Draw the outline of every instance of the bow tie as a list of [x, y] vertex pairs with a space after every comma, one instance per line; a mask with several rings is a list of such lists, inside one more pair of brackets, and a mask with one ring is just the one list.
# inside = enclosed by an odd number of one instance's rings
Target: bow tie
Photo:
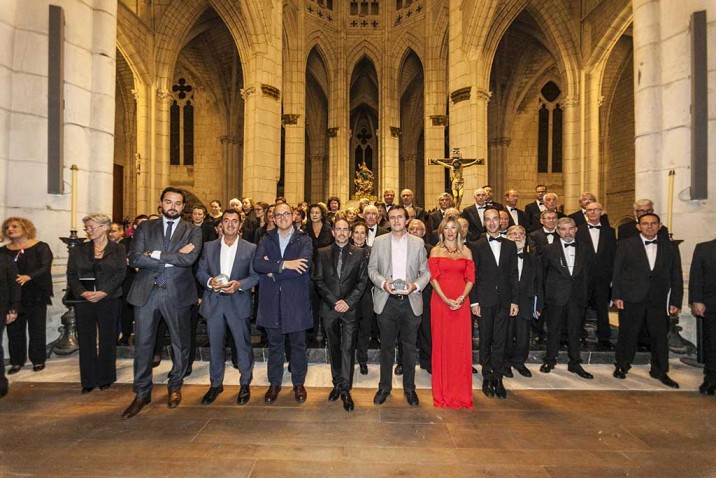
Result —
[[591, 229], [599, 229], [597, 230], [601, 229], [601, 225], [595, 225], [597, 226], [589, 224], [588, 223], [588, 228]]
[[655, 239], [656, 240], [648, 241], [644, 241], [644, 244], [647, 245], [653, 245], [651, 244], [655, 245], [657, 244], [657, 240]]
[[538, 206], [543, 206], [544, 203], [539, 201], [537, 201]]
[[490, 242], [494, 241], [498, 242], [502, 242], [503, 238], [501, 237], [496, 237], [488, 236], [488, 241]]
[[372, 232], [376, 229], [374, 227], [370, 227], [368, 228], [370, 232]]
[[478, 206], [478, 209], [486, 209], [487, 206]]
[[564, 243], [564, 247], [566, 248], [568, 247], [572, 247], [576, 248], [576, 243], [574, 242], [570, 243]]
[[523, 259], [524, 259], [524, 258], [526, 254], [525, 252], [520, 252], [517, 254], [518, 258]]
[[512, 210], [513, 212], [519, 210], [516, 208], [512, 207], [509, 208], [511, 212]]
[[550, 236], [550, 235], [554, 237], [555, 237], [558, 235], [554, 232], [544, 232], [545, 236]]

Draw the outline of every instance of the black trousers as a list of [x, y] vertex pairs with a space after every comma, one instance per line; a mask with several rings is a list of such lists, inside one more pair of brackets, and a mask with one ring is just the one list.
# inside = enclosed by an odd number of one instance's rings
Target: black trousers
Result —
[[[5, 327], [5, 320], [0, 320], [0, 371], [0, 391], [8, 391], [8, 381], [6, 377], [5, 370], [4, 352], [3, 345], [3, 338]], [[6, 317], [7, 311], [0, 311], [0, 317]]]
[[290, 354], [291, 377], [293, 385], [295, 386], [304, 384], [308, 366], [306, 344], [306, 331], [301, 331], [285, 334], [278, 328], [266, 328], [268, 338], [269, 346], [267, 367], [269, 383], [274, 386], [280, 386], [282, 382], [284, 369], [284, 365], [286, 354], [286, 338], [290, 344]]
[[426, 299], [426, 294], [423, 294], [423, 314], [418, 333], [417, 345], [419, 350], [419, 363], [422, 368], [431, 369], [432, 367], [432, 336], [431, 325], [430, 302], [430, 295]]
[[479, 327], [479, 358], [482, 370], [483, 377], [487, 379], [501, 379], [503, 375], [505, 363], [505, 350], [507, 339], [509, 321], [514, 319], [509, 316], [509, 307], [492, 307], [480, 306], [481, 315], [478, 319]]
[[354, 364], [357, 334], [357, 320], [355, 317], [349, 318], [344, 315], [336, 317], [323, 317], [324, 330], [326, 334], [332, 377], [332, 384], [342, 392], [347, 391], [350, 389]]
[[559, 350], [562, 331], [566, 324], [568, 343], [568, 354], [570, 367], [581, 363], [580, 346], [579, 336], [583, 319], [585, 312], [585, 307], [579, 304], [575, 304], [569, 300], [565, 306], [550, 304], [546, 304], [544, 314], [546, 316], [547, 332], [547, 345], [544, 363], [550, 365], [556, 365]]
[[707, 383], [716, 383], [716, 311], [709, 311], [707, 308], [707, 313], [703, 319], [696, 319], [699, 320], [703, 320], [703, 338], [704, 368], [704, 378]]
[[508, 321], [508, 329], [507, 340], [505, 348], [505, 366], [524, 366], [529, 354], [530, 334], [533, 319], [526, 319], [519, 316], [517, 317], [510, 317]]
[[358, 305], [359, 309], [357, 341], [356, 348], [356, 357], [359, 364], [366, 364], [368, 360], [368, 349], [371, 333], [371, 328], [372, 324], [375, 319], [375, 314], [373, 310], [373, 304], [372, 295], [369, 290], [362, 297]]
[[380, 378], [379, 389], [390, 392], [392, 388], [392, 376], [395, 353], [395, 344], [399, 334], [402, 346], [402, 354], [404, 370], [403, 377], [403, 384], [404, 392], [415, 391], [415, 385], [414, 381], [415, 375], [417, 332], [421, 322], [421, 317], [414, 314], [407, 296], [401, 299], [390, 296], [383, 310], [377, 317], [381, 337], [380, 360]]
[[597, 327], [596, 334], [599, 341], [610, 341], [611, 337], [611, 330], [609, 322], [609, 304], [611, 293], [611, 288], [609, 283], [594, 283], [589, 301], [590, 306], [595, 310]]
[[[190, 306], [190, 321], [189, 325], [190, 339], [190, 343], [188, 365], [192, 366], [195, 360], [197, 344], [197, 328], [200, 317], [199, 312], [199, 305], [195, 304], [195, 305]], [[165, 320], [162, 317], [157, 328], [156, 341], [155, 343], [154, 354], [161, 356], [162, 350], [166, 343], [166, 335], [169, 330], [168, 326]], [[235, 355], [235, 351], [233, 346], [232, 349], [232, 359]]]
[[79, 361], [82, 388], [92, 388], [113, 384], [116, 380], [116, 330], [122, 305], [120, 298], [106, 298], [96, 303], [84, 302], [75, 305], [75, 311], [79, 344]]
[[121, 336], [122, 334], [121, 342], [128, 343], [134, 328], [134, 307], [130, 304], [123, 298], [121, 301]]
[[28, 354], [27, 336], [29, 332], [29, 357], [31, 362], [35, 365], [44, 364], [47, 356], [46, 347], [46, 328], [47, 308], [47, 304], [21, 304], [17, 319], [11, 324], [7, 325], [8, 345], [11, 365], [23, 366], [26, 362]]
[[634, 358], [638, 345], [640, 331], [645, 324], [650, 339], [651, 361], [651, 370], [656, 374], [661, 375], [667, 373], [669, 369], [668, 354], [668, 341], [667, 336], [669, 328], [669, 320], [666, 310], [665, 300], [663, 306], [653, 306], [645, 302], [639, 303], [624, 302], [624, 309], [619, 311], [619, 332], [615, 357], [617, 366], [628, 371]]

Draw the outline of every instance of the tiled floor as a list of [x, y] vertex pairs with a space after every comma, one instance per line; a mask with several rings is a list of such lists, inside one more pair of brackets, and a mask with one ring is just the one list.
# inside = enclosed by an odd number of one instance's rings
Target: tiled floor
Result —
[[[13, 376], [9, 395], [0, 401], [0, 476], [143, 477], [166, 476], [250, 477], [277, 476], [361, 477], [384, 476], [437, 477], [510, 476], [570, 477], [683, 477], [716, 476], [716, 397], [697, 394], [700, 372], [674, 361], [671, 376], [683, 385], [676, 393], [648, 377], [648, 367], [635, 367], [625, 382], [611, 378], [611, 366], [589, 366], [597, 378], [592, 382], [573, 377], [563, 365], [546, 377], [533, 366], [534, 379], [506, 379], [510, 393], [507, 400], [488, 399], [476, 390], [474, 411], [434, 409], [428, 388], [430, 378], [423, 370], [417, 373], [421, 403], [417, 408], [409, 407], [397, 389], [381, 407], [371, 404], [377, 381], [377, 366], [372, 366], [368, 377], [359, 376], [353, 394], [357, 410], [346, 414], [339, 403], [328, 403], [329, 372], [326, 365], [312, 365], [308, 374], [308, 401], [300, 406], [285, 388], [274, 405], [263, 404], [262, 396], [266, 389], [265, 364], [257, 364], [251, 402], [244, 407], [236, 406], [236, 387], [229, 388], [210, 406], [199, 405], [208, 383], [206, 363], [197, 363], [183, 390], [183, 403], [175, 411], [166, 408], [166, 390], [162, 385], [155, 388], [152, 403], [130, 421], [118, 418], [131, 400], [131, 361], [119, 362], [120, 385], [85, 395], [79, 393], [76, 357], [50, 360], [47, 370], [36, 374], [27, 369]], [[169, 364], [163, 363], [155, 372], [158, 382], [164, 380]], [[237, 372], [229, 368], [225, 383], [237, 384]]]

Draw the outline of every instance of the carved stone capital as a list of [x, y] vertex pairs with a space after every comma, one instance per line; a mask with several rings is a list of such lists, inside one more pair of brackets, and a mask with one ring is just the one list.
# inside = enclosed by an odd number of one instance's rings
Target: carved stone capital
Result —
[[449, 122], [449, 116], [447, 115], [431, 115], [430, 117], [433, 126], [447, 126]]
[[579, 97], [577, 96], [571, 96], [573, 97], [568, 97], [561, 101], [560, 103], [564, 109], [578, 106], [579, 104]]
[[339, 127], [333, 127], [327, 129], [327, 136], [331, 138], [335, 138], [337, 136], [339, 129]]
[[282, 124], [285, 125], [296, 125], [298, 122], [298, 120], [301, 115], [299, 114], [283, 114], [282, 117]]
[[468, 85], [468, 87], [461, 88], [454, 91], [450, 94], [451, 101], [455, 104], [462, 101], [469, 100], [471, 95], [471, 91], [472, 87]]
[[605, 98], [602, 94], [597, 100], [597, 103], [598, 107], [602, 107], [604, 103]]
[[391, 136], [395, 138], [399, 137], [402, 133], [402, 132], [401, 128], [392, 126], [390, 128]]
[[277, 88], [273, 86], [265, 84], [261, 84], [262, 95], [270, 97], [276, 100], [279, 100], [281, 96], [280, 90]]
[[476, 89], [475, 93], [477, 98], [483, 100], [487, 102], [489, 102], [492, 96], [492, 92], [488, 90], [482, 89]]
[[245, 100], [249, 97], [255, 95], [257, 89], [253, 86], [251, 86], [246, 88], [242, 88], [240, 91], [241, 97]]
[[170, 102], [174, 100], [174, 98], [170, 91], [165, 89], [158, 89], [156, 93], [158, 99], [162, 102]]
[[138, 89], [134, 88], [130, 90], [130, 92], [132, 95], [135, 101], [139, 100], [138, 99], [139, 93]]

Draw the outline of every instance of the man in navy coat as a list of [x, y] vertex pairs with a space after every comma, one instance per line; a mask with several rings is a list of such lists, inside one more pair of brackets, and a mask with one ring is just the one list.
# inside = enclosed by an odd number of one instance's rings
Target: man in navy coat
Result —
[[[239, 237], [239, 229], [242, 223], [240, 213], [234, 209], [227, 209], [222, 215], [223, 237], [205, 244], [196, 275], [198, 282], [205, 289], [199, 311], [206, 320], [210, 345], [210, 388], [203, 398], [201, 403], [205, 405], [213, 403], [219, 394], [223, 392], [223, 381], [226, 362], [224, 341], [227, 327], [229, 328], [237, 351], [237, 360], [240, 373], [240, 388], [236, 403], [243, 405], [249, 401], [253, 364], [253, 352], [250, 339], [249, 319], [252, 313], [252, 288], [258, 284], [259, 277], [252, 267], [256, 249], [255, 245]], [[217, 276], [225, 276], [224, 281]]]
[[273, 216], [277, 227], [266, 234], [258, 245], [254, 260], [254, 270], [260, 274], [260, 289], [257, 325], [265, 328], [269, 342], [268, 375], [270, 386], [265, 396], [265, 402], [271, 404], [276, 400], [281, 388], [285, 355], [285, 338], [289, 339], [291, 373], [294, 395], [297, 402], [302, 403], [306, 400], [307, 394], [304, 385], [307, 368], [306, 330], [313, 327], [313, 318], [310, 294], [310, 276], [309, 271], [312, 261], [313, 249], [312, 242], [308, 235], [295, 228], [292, 221], [293, 208], [285, 203], [279, 203], [274, 209]]

